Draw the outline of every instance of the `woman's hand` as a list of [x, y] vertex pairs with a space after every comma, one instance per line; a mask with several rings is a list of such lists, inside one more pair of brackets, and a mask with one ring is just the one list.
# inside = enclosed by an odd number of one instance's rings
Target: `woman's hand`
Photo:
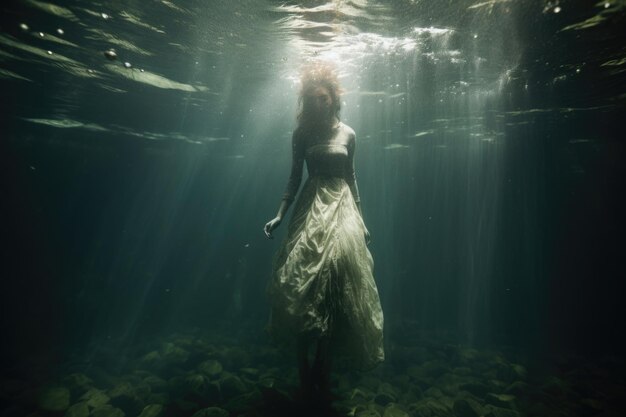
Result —
[[364, 237], [367, 245], [368, 244], [371, 242], [370, 234], [367, 228], [365, 226], [364, 233]]
[[275, 229], [279, 226], [282, 220], [280, 217], [275, 217], [275, 218], [269, 221], [264, 227], [264, 231], [267, 238], [272, 239], [273, 239], [272, 232]]

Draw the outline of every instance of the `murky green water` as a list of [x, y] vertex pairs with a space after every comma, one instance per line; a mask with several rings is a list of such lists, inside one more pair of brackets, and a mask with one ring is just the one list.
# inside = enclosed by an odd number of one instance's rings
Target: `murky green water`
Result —
[[341, 119], [357, 133], [356, 171], [385, 320], [386, 362], [371, 373], [356, 373], [337, 365], [332, 385], [340, 400], [320, 415], [391, 416], [617, 415], [624, 390], [622, 279], [624, 162], [623, 123], [625, 93], [623, 27], [625, 2], [473, 0], [323, 1], [294, 2], [251, 0], [104, 2], [22, 0], [3, 4], [0, 17], [0, 62], [3, 247], [2, 379], [0, 393], [2, 416], [80, 416], [303, 415], [291, 396], [298, 382], [294, 358], [273, 348], [263, 330], [269, 312], [265, 291], [273, 255], [287, 226], [279, 228], [274, 241], [266, 240], [262, 227], [276, 212], [289, 172], [300, 68], [314, 59], [335, 63], [343, 88]]

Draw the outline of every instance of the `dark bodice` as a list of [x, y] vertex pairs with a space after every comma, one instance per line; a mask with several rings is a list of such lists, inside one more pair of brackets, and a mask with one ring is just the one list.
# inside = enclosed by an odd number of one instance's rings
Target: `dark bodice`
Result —
[[344, 178], [350, 187], [355, 201], [359, 202], [359, 197], [354, 168], [355, 135], [353, 129], [339, 122], [338, 127], [324, 132], [304, 132], [297, 129], [294, 133], [292, 142], [293, 158], [291, 174], [283, 199], [293, 200], [298, 190], [301, 181], [303, 161], [306, 161], [308, 176], [328, 176]]

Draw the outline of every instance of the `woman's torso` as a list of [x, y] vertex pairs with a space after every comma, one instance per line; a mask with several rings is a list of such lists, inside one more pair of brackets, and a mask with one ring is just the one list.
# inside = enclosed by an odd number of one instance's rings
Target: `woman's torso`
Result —
[[326, 131], [318, 131], [307, 133], [303, 135], [305, 159], [309, 176], [338, 176], [342, 177], [346, 175], [346, 169], [349, 164], [349, 159], [350, 139], [351, 129], [342, 123], [336, 127]]

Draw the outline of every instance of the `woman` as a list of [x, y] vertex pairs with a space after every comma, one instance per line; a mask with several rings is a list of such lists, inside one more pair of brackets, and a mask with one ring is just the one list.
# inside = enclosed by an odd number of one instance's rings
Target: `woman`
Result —
[[[292, 165], [290, 177], [277, 215], [264, 226], [266, 237], [272, 238], [272, 232], [282, 221], [300, 186], [304, 160], [309, 175], [297, 200], [288, 227], [287, 235], [274, 257], [272, 277], [266, 289], [272, 306], [267, 328], [274, 341], [285, 347], [296, 345], [302, 398], [306, 401], [313, 399], [330, 402], [332, 397], [330, 387], [331, 355], [342, 358], [357, 369], [369, 369], [384, 360], [383, 339], [383, 316], [376, 284], [373, 277], [373, 260], [368, 249], [369, 233], [363, 222], [353, 160], [355, 149], [355, 133], [350, 127], [339, 121], [340, 91], [337, 77], [329, 67], [318, 65], [307, 70], [303, 75], [299, 101], [301, 108], [292, 140]], [[309, 366], [309, 350], [311, 343], [316, 346], [313, 363]]]

